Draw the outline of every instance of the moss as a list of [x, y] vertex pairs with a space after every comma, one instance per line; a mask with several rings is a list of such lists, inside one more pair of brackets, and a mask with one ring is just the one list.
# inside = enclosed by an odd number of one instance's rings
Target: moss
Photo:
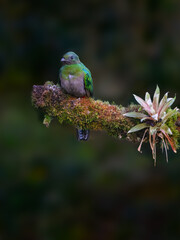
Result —
[[[72, 125], [77, 126], [83, 129], [104, 130], [111, 136], [122, 138], [126, 138], [130, 141], [136, 142], [139, 141], [138, 139], [142, 138], [143, 130], [133, 134], [127, 134], [128, 131], [134, 126], [139, 123], [138, 119], [129, 118], [123, 116], [123, 113], [132, 111], [136, 111], [143, 112], [139, 105], [132, 104], [128, 107], [124, 107], [121, 105], [118, 106], [114, 104], [112, 105], [108, 102], [104, 102], [100, 100], [95, 100], [91, 98], [76, 98], [69, 95], [63, 93], [60, 87], [52, 82], [47, 82], [44, 86], [33, 86], [32, 101], [34, 106], [41, 109], [46, 113], [44, 123], [48, 127], [53, 117], [57, 118], [60, 124], [64, 123]], [[180, 139], [180, 131], [176, 125], [177, 117], [180, 117], [180, 113], [167, 121], [167, 124], [171, 129], [173, 133], [173, 138], [177, 146]]]
[[125, 119], [123, 118], [118, 121], [108, 121], [107, 119], [103, 119], [102, 121], [103, 129], [105, 129], [107, 131], [108, 135], [115, 137], [117, 137], [121, 136], [121, 138], [123, 138], [127, 137], [127, 133], [130, 128], [131, 128], [133, 124], [132, 122], [129, 122]]
[[166, 123], [171, 130], [172, 132], [172, 137], [176, 146], [176, 148], [179, 148], [179, 143], [178, 143], [180, 139], [180, 133], [177, 128], [176, 123], [177, 119], [180, 117], [180, 113], [178, 113], [176, 114], [169, 119], [168, 119]]
[[44, 85], [45, 86], [53, 86], [55, 84], [51, 81], [46, 81]]
[[50, 127], [49, 126], [52, 120], [52, 117], [48, 115], [45, 115], [44, 118], [43, 123], [46, 127]]
[[64, 112], [60, 113], [56, 116], [60, 124], [62, 124], [66, 119], [66, 114], [67, 113]]

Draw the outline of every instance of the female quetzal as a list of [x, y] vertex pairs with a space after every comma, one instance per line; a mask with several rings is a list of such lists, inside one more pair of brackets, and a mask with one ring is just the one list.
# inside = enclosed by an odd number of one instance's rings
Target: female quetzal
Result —
[[[60, 84], [63, 90], [69, 94], [76, 97], [85, 97], [83, 96], [92, 97], [93, 95], [93, 82], [91, 74], [88, 68], [82, 63], [81, 62], [78, 56], [78, 55], [73, 52], [68, 52], [62, 57], [61, 61], [63, 65], [60, 69], [60, 75], [59, 73], [60, 79]], [[88, 140], [89, 134], [89, 130], [85, 129], [77, 129], [77, 132], [78, 140], [84, 140], [84, 141]]]

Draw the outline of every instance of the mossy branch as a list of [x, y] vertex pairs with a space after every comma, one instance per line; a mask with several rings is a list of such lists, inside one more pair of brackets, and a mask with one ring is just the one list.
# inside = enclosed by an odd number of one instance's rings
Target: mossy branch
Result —
[[[62, 91], [59, 85], [55, 85], [51, 82], [48, 82], [43, 85], [34, 85], [32, 93], [32, 102], [35, 107], [44, 111], [45, 115], [44, 124], [48, 127], [50, 123], [52, 118], [57, 118], [60, 123], [70, 124], [83, 129], [101, 130], [105, 130], [109, 135], [120, 138], [125, 138], [130, 141], [139, 142], [142, 136], [143, 131], [139, 131], [135, 133], [128, 134], [128, 131], [135, 125], [139, 123], [139, 120], [123, 116], [124, 113], [132, 111], [136, 111], [141, 112], [140, 105], [130, 105], [127, 107], [119, 106], [98, 100], [95, 100], [91, 98], [76, 98], [66, 94]], [[180, 114], [178, 113], [177, 115], [172, 117], [168, 122], [168, 123], [173, 130], [175, 140], [178, 141], [180, 140]]]

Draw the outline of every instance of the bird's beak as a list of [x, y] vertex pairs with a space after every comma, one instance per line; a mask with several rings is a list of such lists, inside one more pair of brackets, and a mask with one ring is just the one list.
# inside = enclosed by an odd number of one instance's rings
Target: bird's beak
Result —
[[66, 61], [64, 57], [63, 59], [62, 57], [61, 62], [65, 62]]

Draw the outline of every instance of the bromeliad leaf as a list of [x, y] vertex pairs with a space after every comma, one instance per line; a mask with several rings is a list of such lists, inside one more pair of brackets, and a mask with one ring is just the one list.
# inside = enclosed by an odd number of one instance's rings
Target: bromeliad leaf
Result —
[[148, 127], [149, 126], [145, 123], [141, 123], [143, 124], [139, 124], [135, 126], [128, 131], [128, 133], [131, 133], [136, 132]]
[[172, 132], [170, 128], [165, 124], [163, 124], [160, 129], [165, 131], [167, 134], [172, 135]]
[[176, 107], [176, 108], [172, 110], [165, 114], [166, 115], [162, 117], [163, 123], [164, 123], [170, 118], [177, 113], [179, 109]]
[[149, 131], [150, 135], [154, 135], [157, 131], [157, 126], [152, 127], [151, 125], [149, 128]]
[[164, 135], [167, 139], [169, 143], [171, 146], [172, 150], [176, 153], [177, 151], [176, 152], [176, 147], [174, 142], [172, 138], [171, 140], [171, 136], [170, 138], [169, 135], [163, 130], [161, 130]]
[[147, 92], [146, 91], [145, 98], [145, 102], [150, 106], [152, 106], [152, 101], [149, 93]]
[[174, 98], [167, 98], [167, 102], [168, 102]]
[[166, 103], [165, 104], [162, 108], [159, 113], [159, 118], [161, 118], [162, 117], [164, 112], [166, 112], [169, 107], [173, 104], [176, 98], [176, 96], [170, 100]]
[[153, 115], [152, 114], [152, 118], [157, 121], [158, 119], [158, 114], [157, 113]]
[[146, 118], [142, 118], [141, 121], [142, 122], [146, 120], [150, 120], [153, 121], [155, 120], [151, 117], [144, 117]]
[[151, 109], [149, 105], [141, 98], [134, 94], [134, 97], [138, 103], [142, 106], [147, 113], [151, 114]]
[[158, 115], [160, 115], [160, 113], [163, 107], [166, 103], [167, 102], [168, 92], [164, 95], [164, 96], [160, 102], [158, 110]]
[[135, 118], [139, 119], [148, 117], [148, 116], [142, 113], [134, 112], [129, 112], [122, 115], [125, 115], [123, 116]]
[[159, 86], [158, 88], [158, 84], [157, 86], [153, 97], [153, 107], [155, 111], [156, 112], [157, 112], [159, 103], [160, 91]]
[[130, 129], [128, 133], [132, 133], [144, 129], [144, 133], [139, 146], [137, 150], [141, 152], [141, 147], [145, 137], [146, 133], [149, 132], [149, 143], [151, 148], [155, 166], [156, 164], [156, 143], [157, 137], [161, 138], [162, 142], [162, 147], [164, 146], [166, 154], [166, 158], [168, 162], [168, 158], [167, 152], [168, 148], [168, 143], [170, 144], [173, 151], [176, 152], [176, 143], [172, 137], [173, 133], [172, 129], [167, 125], [166, 124], [167, 120], [171, 118], [173, 116], [178, 113], [179, 109], [178, 108], [172, 109], [170, 108], [171, 106], [174, 102], [176, 98], [176, 97], [172, 98], [168, 98], [168, 93], [166, 93], [162, 99], [159, 104], [160, 93], [160, 89], [157, 85], [153, 98], [153, 103], [149, 94], [150, 93], [146, 92], [145, 97], [145, 101], [141, 98], [135, 95], [134, 96], [137, 102], [142, 106], [143, 110], [147, 112], [147, 115], [146, 113], [134, 112], [125, 113], [124, 116], [140, 119], [141, 124], [139, 124]]

